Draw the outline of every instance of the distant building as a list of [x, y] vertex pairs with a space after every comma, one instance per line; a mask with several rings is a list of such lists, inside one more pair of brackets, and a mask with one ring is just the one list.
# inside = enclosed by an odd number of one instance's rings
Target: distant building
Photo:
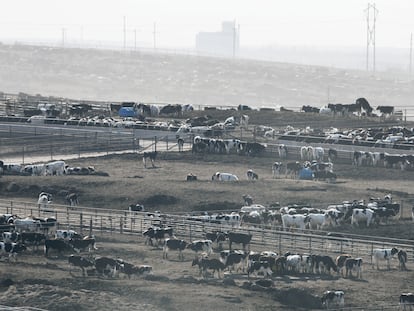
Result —
[[222, 23], [222, 28], [221, 32], [199, 32], [196, 36], [196, 50], [202, 53], [220, 56], [227, 56], [231, 57], [237, 55], [239, 50], [239, 29], [236, 29], [236, 25], [234, 21], [226, 21]]

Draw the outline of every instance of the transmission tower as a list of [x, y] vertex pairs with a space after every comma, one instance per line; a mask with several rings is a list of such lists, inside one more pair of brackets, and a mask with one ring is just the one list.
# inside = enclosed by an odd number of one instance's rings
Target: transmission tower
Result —
[[369, 3], [366, 10], [365, 9], [367, 21], [367, 40], [366, 61], [366, 68], [367, 72], [370, 68], [369, 67], [369, 60], [370, 50], [372, 47], [372, 69], [374, 73], [376, 68], [375, 48], [376, 50], [375, 41], [375, 27], [377, 15], [379, 11], [376, 8], [375, 4], [376, 3], [372, 4]]

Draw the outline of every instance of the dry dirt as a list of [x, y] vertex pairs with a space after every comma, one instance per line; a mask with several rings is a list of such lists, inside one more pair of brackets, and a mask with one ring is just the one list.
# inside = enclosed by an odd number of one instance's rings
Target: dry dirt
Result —
[[[136, 264], [148, 264], [153, 266], [154, 274], [147, 277], [106, 279], [95, 277], [81, 277], [80, 271], [69, 272], [66, 256], [45, 258], [41, 252], [37, 253], [28, 252], [20, 257], [17, 263], [0, 262], [1, 272], [0, 304], [15, 306], [29, 306], [53, 310], [282, 310], [296, 310], [317, 308], [322, 292], [329, 289], [343, 289], [346, 293], [346, 307], [369, 307], [376, 311], [381, 307], [397, 304], [399, 293], [412, 290], [414, 284], [412, 258], [408, 264], [409, 272], [399, 272], [394, 261], [391, 271], [375, 271], [369, 264], [364, 267], [363, 280], [346, 279], [335, 276], [321, 276], [310, 275], [275, 277], [272, 289], [264, 289], [254, 285], [255, 278], [248, 280], [245, 274], [205, 280], [199, 277], [197, 269], [191, 266], [192, 253], [187, 250], [182, 263], [173, 252], [168, 260], [162, 259], [162, 251], [144, 244], [144, 239], [140, 236], [103, 235], [96, 232], [98, 250], [96, 254], [121, 258]], [[164, 153], [157, 159], [155, 168], [143, 168], [141, 157], [136, 154], [79, 159], [67, 162], [72, 166], [84, 166], [93, 165], [97, 170], [107, 172], [110, 176], [69, 176], [57, 177], [3, 176], [0, 180], [1, 197], [36, 203], [38, 190], [54, 190], [56, 203], [65, 203], [58, 194], [60, 190], [76, 190], [80, 196], [80, 204], [84, 206], [120, 209], [126, 209], [129, 204], [140, 202], [150, 211], [157, 210], [165, 212], [188, 212], [196, 210], [234, 209], [242, 206], [242, 195], [249, 192], [257, 203], [268, 205], [278, 202], [282, 205], [304, 202], [325, 206], [329, 203], [337, 203], [347, 200], [381, 197], [391, 192], [395, 201], [403, 201], [404, 217], [409, 217], [412, 203], [414, 178], [411, 172], [401, 172], [395, 169], [375, 168], [355, 168], [348, 164], [335, 164], [334, 169], [339, 177], [336, 183], [291, 180], [286, 178], [272, 179], [270, 167], [275, 159], [237, 156], [195, 155], [188, 153]], [[352, 229], [348, 224], [336, 230], [363, 234], [413, 239], [412, 223], [406, 219], [371, 228]], [[238, 174], [241, 180], [236, 183], [219, 183], [211, 181], [211, 175], [217, 171], [230, 172]], [[253, 168], [259, 175], [259, 181], [249, 182], [245, 175], [248, 168]], [[5, 187], [14, 181], [21, 189], [16, 192], [8, 192]], [[198, 182], [185, 182], [186, 175], [191, 172], [198, 176]], [[14, 283], [8, 287], [7, 280]]]

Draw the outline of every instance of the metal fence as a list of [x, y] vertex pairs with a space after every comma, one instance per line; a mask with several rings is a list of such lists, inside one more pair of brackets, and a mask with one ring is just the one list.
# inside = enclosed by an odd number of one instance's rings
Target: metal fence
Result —
[[285, 231], [279, 226], [246, 226], [236, 227], [223, 223], [214, 223], [191, 220], [186, 215], [158, 214], [143, 212], [135, 212], [83, 207], [71, 207], [60, 205], [53, 205], [47, 209], [40, 209], [35, 203], [0, 200], [0, 212], [7, 214], [15, 214], [21, 217], [29, 216], [42, 217], [56, 217], [59, 229], [73, 229], [83, 234], [116, 233], [120, 234], [141, 235], [143, 231], [154, 225], [170, 226], [174, 228], [174, 234], [178, 237], [190, 241], [204, 238], [206, 232], [211, 232], [216, 230], [227, 231], [232, 231], [252, 234], [250, 248], [255, 251], [272, 250], [282, 254], [288, 251], [303, 253], [324, 254], [336, 255], [343, 253], [348, 253], [355, 257], [362, 257], [366, 263], [371, 262], [371, 255], [374, 248], [390, 248], [394, 247], [406, 250], [410, 261], [414, 261], [414, 241], [381, 237], [346, 234], [339, 236], [333, 236], [324, 231], [304, 230]]

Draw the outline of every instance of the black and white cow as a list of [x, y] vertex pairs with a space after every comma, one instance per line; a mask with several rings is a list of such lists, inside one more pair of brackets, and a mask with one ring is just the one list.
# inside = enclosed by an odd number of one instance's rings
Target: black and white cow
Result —
[[205, 254], [209, 255], [213, 252], [212, 245], [213, 244], [212, 240], [197, 240], [192, 242], [187, 245], [187, 248], [197, 253], [200, 252], [207, 253]]
[[95, 259], [95, 268], [98, 274], [102, 276], [112, 277], [116, 277], [118, 273], [122, 268], [123, 265], [117, 260], [112, 258], [106, 257], [100, 257]]
[[15, 230], [19, 232], [28, 231], [34, 232], [40, 229], [40, 222], [39, 220], [35, 220], [32, 218], [26, 217], [28, 218], [20, 219], [15, 219], [14, 222]]
[[151, 162], [153, 169], [155, 166], [155, 160], [157, 156], [157, 151], [153, 151], [151, 152], [144, 152], [143, 155], [143, 163], [145, 168], [147, 167], [146, 164], [147, 159], [149, 159]]
[[7, 255], [9, 260], [11, 259], [9, 258], [14, 258], [17, 262], [17, 254], [22, 252], [26, 250], [26, 246], [24, 244], [18, 243], [13, 242], [11, 243], [0, 242], [0, 256], [2, 256]]
[[271, 270], [271, 265], [269, 262], [265, 261], [259, 261], [251, 261], [249, 266], [247, 269], [248, 276], [249, 278], [251, 274], [253, 274], [257, 277], [259, 274], [263, 274], [264, 277], [271, 277], [273, 273], [272, 268]]
[[347, 258], [345, 261], [344, 265], [345, 265], [346, 272], [345, 276], [348, 277], [353, 277], [352, 271], [353, 272], [354, 271], [357, 278], [361, 279], [362, 277], [362, 266], [363, 262], [362, 258]]
[[321, 299], [322, 305], [326, 307], [326, 309], [337, 308], [337, 307], [341, 308], [344, 307], [345, 303], [344, 296], [344, 292], [339, 290], [334, 290], [336, 291], [325, 291]]
[[81, 268], [82, 272], [82, 275], [85, 276], [85, 268], [92, 267], [94, 267], [94, 262], [84, 257], [71, 254], [68, 258], [68, 262], [70, 266], [70, 271], [68, 272], [72, 273], [72, 267], [77, 267]]
[[11, 232], [5, 231], [7, 232], [3, 232], [2, 235], [3, 242], [8, 243], [21, 241], [21, 234], [18, 232], [13, 231]]
[[152, 226], [143, 232], [143, 235], [146, 237], [145, 244], [149, 244], [149, 245], [153, 246], [153, 238], [156, 242], [156, 246], [158, 247], [161, 243], [163, 243], [166, 237], [173, 237], [173, 228], [171, 227], [165, 227], [163, 228], [155, 226]]
[[220, 260], [231, 273], [234, 269], [236, 272], [236, 274], [239, 270], [244, 271], [247, 264], [246, 259], [247, 261], [247, 255], [248, 254], [243, 251], [239, 250], [225, 250], [220, 252]]
[[141, 275], [152, 274], [153, 269], [152, 266], [148, 265], [136, 265], [126, 262], [122, 259], [117, 259], [117, 260], [120, 265], [120, 272], [126, 275], [129, 279], [134, 275], [138, 276]]
[[259, 177], [258, 174], [251, 169], [249, 169], [246, 174], [248, 180], [258, 180]]
[[230, 251], [232, 249], [232, 245], [233, 243], [242, 244], [244, 251], [245, 249], [247, 244], [249, 246], [252, 238], [252, 234], [240, 233], [232, 232], [228, 232], [229, 246]]
[[46, 239], [46, 235], [44, 233], [34, 232], [22, 232], [20, 235], [21, 243], [25, 244], [26, 246], [29, 245], [33, 245], [37, 251], [39, 246], [44, 244]]
[[168, 252], [171, 250], [178, 251], [178, 255], [179, 259], [184, 260], [184, 257], [183, 252], [186, 248], [188, 243], [186, 241], [178, 239], [168, 238], [164, 240], [163, 253], [163, 259], [168, 259]]
[[283, 164], [284, 163], [280, 162], [277, 161], [272, 164], [272, 174], [273, 178], [277, 178], [281, 175], [282, 167], [283, 169]]
[[394, 255], [398, 254], [398, 249], [394, 247], [393, 248], [381, 249], [374, 249], [372, 253], [372, 261], [373, 265], [377, 267], [377, 270], [379, 270], [379, 262], [381, 261], [385, 261], [387, 265], [387, 268], [389, 271], [390, 267], [390, 261], [394, 256]]
[[211, 259], [203, 257], [196, 257], [192, 262], [192, 266], [198, 265], [200, 272], [203, 276], [205, 279], [207, 276], [208, 270], [213, 270], [213, 276], [214, 278], [214, 274], [217, 270], [218, 278], [220, 278], [220, 272], [224, 271], [225, 266], [219, 259], [213, 258]]
[[222, 249], [222, 244], [227, 238], [227, 233], [222, 231], [212, 231], [214, 232], [209, 232], [205, 233], [205, 237], [207, 240], [211, 240], [213, 243], [216, 242], [218, 248], [221, 249]]
[[58, 239], [68, 240], [75, 239], [82, 239], [83, 237], [75, 231], [73, 230], [68, 230], [60, 229], [55, 231], [55, 238]]
[[288, 154], [288, 150], [286, 145], [282, 144], [281, 143], [278, 147], [278, 154], [280, 159], [286, 159]]
[[337, 266], [338, 272], [341, 276], [345, 276], [344, 275], [343, 271], [345, 267], [345, 262], [348, 258], [352, 258], [352, 256], [348, 254], [340, 254], [342, 255], [338, 255], [335, 261], [336, 266]]

